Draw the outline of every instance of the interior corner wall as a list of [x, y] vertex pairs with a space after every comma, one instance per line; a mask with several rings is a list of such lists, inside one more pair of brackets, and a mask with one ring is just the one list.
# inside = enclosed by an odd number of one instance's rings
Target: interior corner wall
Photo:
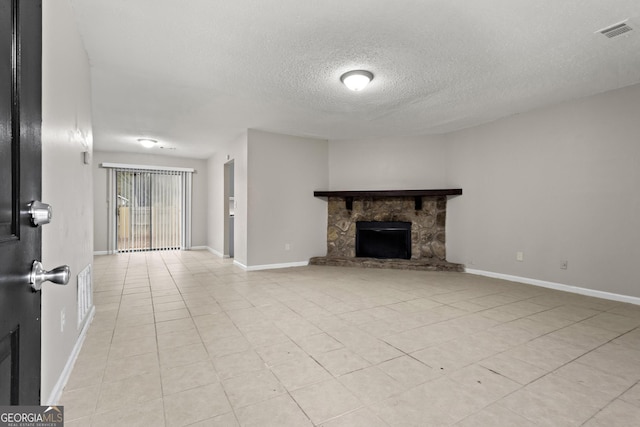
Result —
[[398, 137], [356, 140], [338, 140], [329, 142], [329, 177], [331, 190], [389, 190], [442, 188], [445, 182], [445, 149], [444, 138], [439, 135], [428, 136]]
[[[54, 404], [55, 394], [61, 392], [64, 371], [80, 335], [81, 329], [77, 327], [77, 274], [92, 262], [93, 231], [92, 174], [91, 166], [83, 163], [83, 152], [92, 153], [91, 91], [89, 62], [76, 26], [72, 6], [68, 0], [42, 2], [43, 19], [42, 90], [42, 201], [52, 205], [53, 215], [51, 223], [42, 227], [42, 261], [46, 270], [62, 265], [69, 265], [71, 272], [69, 283], [65, 286], [43, 283], [41, 320], [42, 352], [41, 401], [43, 405]], [[66, 320], [62, 331], [61, 318], [64, 311]]]
[[313, 196], [313, 191], [327, 188], [329, 183], [328, 174], [328, 141], [324, 140], [278, 134], [249, 129], [248, 134], [248, 196], [247, 267], [301, 263], [306, 262], [313, 256], [322, 256], [326, 254], [327, 201]]
[[[447, 251], [449, 260], [466, 264], [468, 268], [547, 281], [640, 298], [636, 265], [640, 256], [640, 142], [640, 84], [606, 93], [518, 115], [447, 135], [447, 182], [450, 187], [463, 187], [464, 195], [449, 200], [447, 224]], [[524, 261], [516, 261], [516, 252], [523, 252]], [[567, 270], [560, 269], [562, 261], [569, 261]]]
[[229, 202], [225, 198], [224, 165], [230, 161], [234, 160], [234, 197], [236, 205], [234, 215], [234, 260], [240, 264], [246, 266], [247, 260], [247, 135], [245, 131], [234, 140], [228, 143], [214, 153], [207, 161], [209, 174], [208, 179], [209, 188], [208, 195], [208, 213], [209, 231], [207, 239], [207, 246], [215, 253], [221, 257], [224, 253], [224, 243], [225, 213], [225, 203]]
[[192, 191], [192, 247], [207, 246], [207, 213], [208, 181], [207, 161], [202, 159], [186, 158], [153, 154], [141, 154], [105, 151], [95, 151], [93, 159], [94, 189], [94, 219], [93, 223], [94, 231], [94, 252], [99, 253], [105, 253], [109, 250], [108, 239], [108, 200], [107, 169], [100, 166], [103, 162], [158, 166], [194, 168]]

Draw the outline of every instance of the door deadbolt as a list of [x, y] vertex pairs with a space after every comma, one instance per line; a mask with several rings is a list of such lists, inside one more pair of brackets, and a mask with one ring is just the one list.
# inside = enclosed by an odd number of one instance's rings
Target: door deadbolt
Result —
[[50, 224], [52, 217], [52, 209], [50, 205], [39, 201], [33, 201], [28, 205], [29, 209], [29, 213], [31, 217], [31, 221], [32, 225], [37, 227], [44, 224]]
[[47, 272], [43, 267], [42, 263], [34, 260], [29, 278], [30, 284], [33, 291], [38, 291], [42, 289], [42, 284], [46, 281], [61, 285], [65, 285], [68, 283], [70, 276], [70, 268], [66, 265], [60, 266]]

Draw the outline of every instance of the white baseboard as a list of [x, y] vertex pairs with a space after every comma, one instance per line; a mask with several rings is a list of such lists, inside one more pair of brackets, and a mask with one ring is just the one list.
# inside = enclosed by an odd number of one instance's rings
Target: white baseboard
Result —
[[465, 268], [466, 273], [484, 276], [522, 283], [563, 291], [589, 296], [633, 304], [640, 305], [640, 298], [636, 297], [612, 293], [569, 285], [558, 283], [529, 278], [473, 269]]
[[218, 251], [213, 249], [214, 248], [207, 247], [207, 250], [211, 253], [221, 258], [222, 258], [228, 257], [227, 258], [229, 257], [224, 255], [224, 254]]
[[234, 259], [233, 264], [243, 269], [244, 270], [248, 270], [248, 267], [240, 262]]
[[107, 255], [112, 254], [112, 252], [110, 251], [94, 251], [93, 254], [94, 256]]
[[195, 246], [190, 249], [192, 250], [206, 250], [216, 256], [222, 258], [228, 258], [228, 256], [225, 256], [221, 253], [208, 246]]
[[236, 265], [247, 271], [254, 271], [274, 269], [290, 268], [295, 267], [307, 266], [309, 262], [307, 261], [293, 262], [289, 263], [269, 264], [261, 265], [247, 266], [239, 262], [234, 260], [234, 265]]
[[60, 375], [58, 380], [54, 386], [49, 397], [45, 399], [41, 397], [41, 405], [46, 406], [57, 405], [60, 400], [64, 389], [69, 379], [87, 334], [87, 332], [92, 322], [95, 315], [95, 305], [94, 305], [88, 315], [82, 330], [81, 331], [64, 368]]

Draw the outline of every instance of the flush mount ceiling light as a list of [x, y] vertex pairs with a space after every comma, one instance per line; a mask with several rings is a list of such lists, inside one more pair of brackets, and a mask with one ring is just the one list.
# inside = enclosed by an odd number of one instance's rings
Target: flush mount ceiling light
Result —
[[152, 139], [144, 138], [140, 138], [136, 140], [141, 143], [142, 146], [146, 148], [150, 148], [154, 146], [159, 141]]
[[373, 78], [373, 74], [371, 72], [364, 70], [355, 70], [344, 73], [340, 78], [344, 85], [348, 88], [353, 91], [359, 91], [365, 88], [370, 82]]

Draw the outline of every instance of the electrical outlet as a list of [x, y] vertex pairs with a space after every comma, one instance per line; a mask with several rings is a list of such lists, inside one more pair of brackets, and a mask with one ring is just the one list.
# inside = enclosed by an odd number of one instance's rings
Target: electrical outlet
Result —
[[524, 261], [524, 253], [519, 251], [516, 254], [516, 260], [521, 262]]
[[289, 251], [291, 248], [291, 247], [290, 243], [285, 243], [285, 251]]
[[64, 332], [64, 329], [66, 321], [66, 308], [62, 308], [62, 309], [60, 312], [60, 326], [61, 332]]
[[560, 268], [564, 270], [568, 269], [568, 261], [565, 260], [561, 262]]

